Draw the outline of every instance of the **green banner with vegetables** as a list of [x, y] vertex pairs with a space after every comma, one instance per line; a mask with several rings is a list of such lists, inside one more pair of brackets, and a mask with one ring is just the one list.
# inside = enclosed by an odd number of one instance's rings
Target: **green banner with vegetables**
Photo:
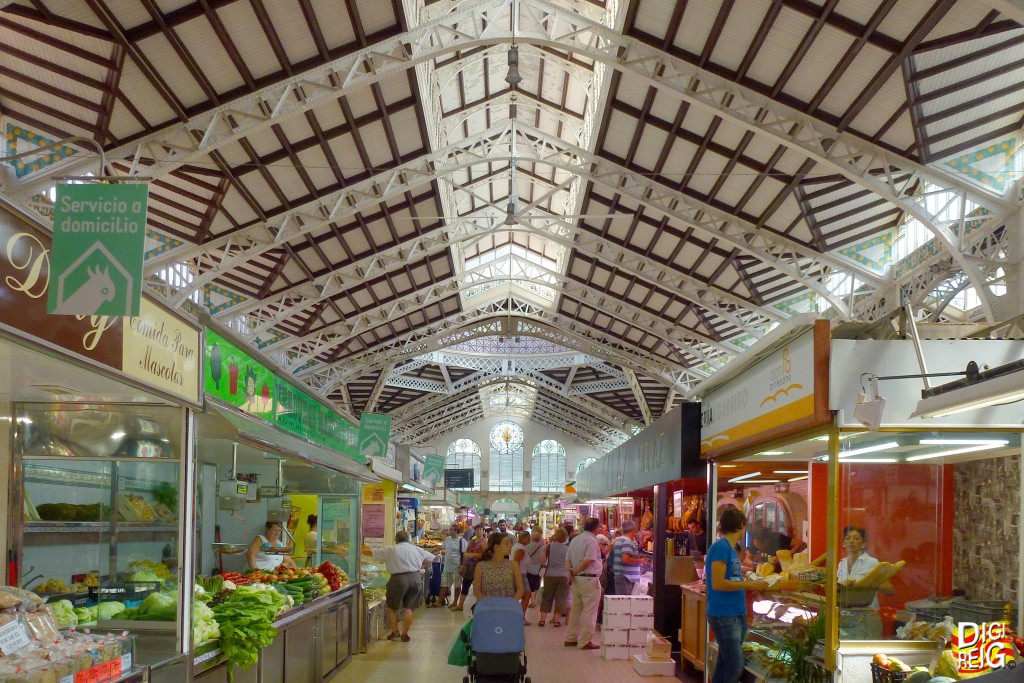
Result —
[[205, 335], [205, 349], [206, 355], [204, 387], [206, 393], [242, 411], [275, 424], [283, 429], [301, 436], [313, 442], [341, 453], [359, 462], [365, 461], [358, 451], [359, 429], [312, 397], [279, 377], [244, 351], [214, 331], [207, 328]]

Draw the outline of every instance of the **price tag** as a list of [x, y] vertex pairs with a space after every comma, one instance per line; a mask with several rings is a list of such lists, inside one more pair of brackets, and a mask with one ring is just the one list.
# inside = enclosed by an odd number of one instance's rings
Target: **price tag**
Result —
[[0, 651], [5, 655], [10, 655], [31, 642], [26, 629], [24, 625], [21, 621], [15, 620], [0, 627]]
[[194, 666], [200, 665], [216, 657], [221, 653], [221, 649], [217, 648], [198, 656], [194, 660]]
[[127, 672], [131, 670], [132, 666], [132, 653], [128, 653], [121, 656], [121, 668], [122, 672]]

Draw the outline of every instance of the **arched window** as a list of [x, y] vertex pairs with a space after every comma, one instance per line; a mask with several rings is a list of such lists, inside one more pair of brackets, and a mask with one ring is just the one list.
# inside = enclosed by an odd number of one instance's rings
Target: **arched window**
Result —
[[596, 462], [596, 458], [590, 457], [592, 458], [587, 458], [580, 462], [576, 469], [576, 473], [578, 476], [580, 472], [587, 467]]
[[555, 440], [544, 440], [537, 444], [532, 451], [531, 471], [532, 475], [532, 490], [540, 492], [563, 492], [566, 480], [565, 448]]
[[445, 465], [446, 469], [473, 469], [473, 478], [474, 486], [470, 488], [453, 488], [453, 490], [468, 491], [478, 491], [482, 488], [480, 483], [481, 471], [481, 450], [478, 444], [470, 439], [458, 439], [449, 446]]
[[514, 422], [505, 420], [498, 423], [492, 428], [489, 438], [490, 449], [489, 466], [489, 490], [496, 491], [522, 491], [524, 474], [523, 451], [523, 444], [524, 436], [522, 428]]

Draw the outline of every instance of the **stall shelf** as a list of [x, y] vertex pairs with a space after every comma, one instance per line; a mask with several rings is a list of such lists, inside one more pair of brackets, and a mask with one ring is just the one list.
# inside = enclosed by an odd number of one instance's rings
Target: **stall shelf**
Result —
[[[351, 585], [340, 590], [284, 612], [273, 622], [279, 633], [274, 643], [260, 651], [257, 663], [249, 669], [234, 669], [234, 680], [257, 683], [317, 683], [328, 678], [351, 657], [351, 629], [358, 589]], [[193, 656], [193, 680], [205, 683], [227, 681], [227, 662], [218, 647]]]

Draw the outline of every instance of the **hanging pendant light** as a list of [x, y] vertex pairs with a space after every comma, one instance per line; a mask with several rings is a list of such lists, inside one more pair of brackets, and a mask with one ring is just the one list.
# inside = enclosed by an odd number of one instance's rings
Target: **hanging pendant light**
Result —
[[517, 219], [515, 215], [515, 204], [513, 201], [509, 201], [506, 211], [506, 216], [503, 222], [503, 225], [508, 226], [514, 226], [518, 223]]
[[519, 63], [518, 48], [513, 45], [508, 52], [508, 69], [507, 74], [504, 80], [511, 86], [514, 87], [520, 83], [523, 79], [519, 71]]

